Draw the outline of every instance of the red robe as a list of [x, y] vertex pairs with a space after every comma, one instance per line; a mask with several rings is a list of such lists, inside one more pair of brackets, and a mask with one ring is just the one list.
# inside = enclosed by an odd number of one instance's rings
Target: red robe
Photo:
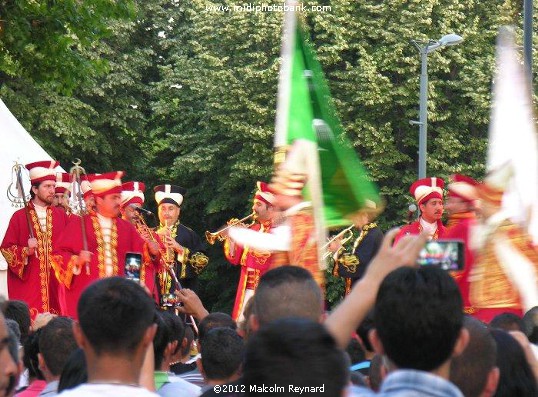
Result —
[[[395, 245], [404, 235], [417, 235], [421, 233], [423, 229], [421, 225], [419, 219], [411, 224], [402, 226], [395, 238], [394, 243]], [[439, 219], [437, 222], [437, 229], [433, 237], [434, 240], [445, 238], [446, 229]]]
[[[247, 289], [254, 290], [257, 288], [260, 278], [268, 269], [271, 263], [271, 253], [268, 251], [262, 251], [254, 250], [247, 246], [235, 245], [232, 252], [230, 249], [230, 240], [226, 239], [224, 246], [224, 252], [227, 260], [233, 265], [237, 265], [241, 266], [241, 271], [233, 310], [232, 317], [236, 322], [243, 311], [245, 293]], [[271, 221], [270, 221], [263, 224], [257, 223], [248, 228], [251, 230], [260, 231], [267, 234], [270, 230], [271, 226]]]
[[[63, 314], [77, 319], [77, 306], [79, 298], [84, 289], [95, 280], [107, 277], [106, 270], [103, 236], [97, 215], [93, 213], [79, 217], [69, 223], [60, 237], [53, 254], [53, 263], [55, 272], [58, 279], [66, 288], [65, 294], [66, 298]], [[112, 276], [125, 276], [125, 260], [127, 252], [140, 253], [143, 257], [143, 265], [140, 272], [140, 281], [144, 284], [147, 276], [146, 271], [151, 265], [151, 260], [145, 243], [135, 228], [128, 222], [119, 218], [113, 218], [112, 223], [111, 241], [112, 261]], [[88, 251], [93, 253], [89, 266], [89, 275], [84, 264], [80, 270], [80, 274], [76, 274], [76, 265], [78, 261], [78, 254], [83, 248], [81, 224], [82, 217], [85, 223], [88, 246]]]
[[315, 231], [314, 220], [311, 208], [304, 208], [293, 214], [287, 217], [286, 222], [290, 225], [292, 241], [288, 252], [274, 252], [271, 268], [289, 265], [302, 267], [309, 271], [319, 286], [324, 290], [325, 282], [324, 272], [320, 268], [318, 259], [317, 242], [315, 238]]
[[448, 239], [463, 240], [465, 248], [465, 258], [464, 269], [461, 271], [455, 271], [450, 273], [458, 285], [462, 296], [463, 301], [464, 313], [473, 315], [477, 310], [471, 305], [469, 297], [469, 291], [470, 283], [468, 278], [474, 262], [474, 256], [473, 252], [470, 248], [471, 229], [476, 222], [476, 218], [473, 211], [472, 212], [456, 214], [449, 219], [449, 227], [447, 227], [444, 238]]
[[7, 280], [9, 297], [11, 299], [25, 301], [29, 306], [32, 319], [34, 319], [38, 313], [49, 312], [57, 314], [61, 312], [61, 300], [63, 296], [63, 290], [56, 279], [51, 264], [51, 254], [62, 231], [68, 222], [68, 218], [64, 210], [55, 207], [47, 206], [47, 230], [42, 233], [34, 205], [31, 201], [28, 206], [33, 233], [38, 242], [36, 254], [28, 256], [28, 240], [30, 236], [24, 207], [15, 212], [11, 219], [2, 243], [0, 249], [8, 264]]

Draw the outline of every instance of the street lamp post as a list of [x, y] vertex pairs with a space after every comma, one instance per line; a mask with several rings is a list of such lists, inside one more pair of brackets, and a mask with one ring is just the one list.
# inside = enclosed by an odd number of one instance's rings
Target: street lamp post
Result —
[[456, 45], [462, 42], [463, 38], [455, 34], [447, 34], [437, 41], [431, 40], [424, 41], [412, 40], [412, 42], [417, 48], [421, 55], [420, 93], [419, 102], [419, 121], [410, 120], [410, 124], [419, 124], [419, 147], [418, 174], [419, 180], [426, 177], [427, 138], [427, 104], [428, 94], [427, 89], [428, 85], [427, 58], [428, 54], [442, 47]]

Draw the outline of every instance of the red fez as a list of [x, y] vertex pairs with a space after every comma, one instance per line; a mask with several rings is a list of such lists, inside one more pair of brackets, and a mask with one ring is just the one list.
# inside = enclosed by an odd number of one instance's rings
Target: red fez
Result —
[[450, 177], [450, 182], [447, 187], [448, 189], [448, 195], [451, 197], [456, 197], [461, 199], [465, 201], [472, 202], [478, 198], [478, 194], [476, 189], [478, 182], [472, 178], [464, 175], [459, 174], [455, 174]]
[[443, 199], [443, 193], [444, 181], [440, 178], [433, 177], [429, 177], [418, 180], [412, 184], [409, 191], [419, 205], [424, 203], [432, 198]]
[[50, 160], [46, 161], [41, 161], [30, 163], [25, 166], [29, 171], [30, 181], [31, 179], [31, 184], [36, 184], [36, 183], [48, 180], [52, 181], [56, 181], [56, 174], [54, 170], [59, 164], [59, 162], [54, 160]]
[[266, 182], [258, 181], [257, 184], [257, 190], [254, 197], [254, 200], [258, 200], [264, 202], [265, 204], [272, 205], [274, 204], [275, 198], [274, 196], [269, 189], [268, 185]]
[[71, 178], [69, 173], [56, 172], [56, 180], [55, 193], [63, 194], [66, 192], [70, 192], [71, 188]]
[[92, 193], [91, 185], [88, 179], [88, 177], [93, 174], [90, 174], [86, 175], [81, 175], [81, 177], [80, 188], [84, 199], [88, 199], [91, 196], [93, 196], [93, 191]]
[[91, 185], [91, 188], [94, 196], [98, 197], [102, 197], [110, 194], [121, 193], [122, 189], [122, 185], [121, 178], [125, 172], [122, 171], [115, 171], [103, 174], [88, 175], [88, 179]]
[[122, 188], [122, 199], [121, 206], [125, 207], [131, 204], [143, 204], [145, 200], [144, 192], [145, 190], [145, 184], [141, 182], [133, 181], [123, 183]]

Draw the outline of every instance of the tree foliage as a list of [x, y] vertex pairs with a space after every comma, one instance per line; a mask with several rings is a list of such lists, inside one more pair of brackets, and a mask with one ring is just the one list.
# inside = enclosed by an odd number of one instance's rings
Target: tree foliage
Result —
[[[216, 230], [231, 217], [241, 217], [249, 212], [255, 180], [268, 180], [272, 171], [272, 149], [278, 77], [282, 14], [278, 12], [253, 12], [234, 10], [235, 1], [187, 0], [0, 1], [0, 96], [34, 137], [66, 167], [77, 156], [90, 172], [125, 169], [129, 179], [143, 179], [149, 187], [168, 181], [188, 188], [181, 220], [201, 234], [205, 230]], [[456, 171], [479, 178], [483, 177], [496, 32], [502, 24], [514, 24], [520, 34], [522, 1], [393, 0], [389, 2], [342, 0], [337, 1], [313, 0], [307, 6], [331, 6], [323, 11], [307, 11], [303, 16], [326, 75], [343, 127], [389, 205], [379, 221], [384, 229], [401, 223], [411, 199], [406, 192], [417, 173], [418, 128], [408, 123], [418, 118], [420, 55], [410, 40], [435, 39], [452, 32], [464, 36], [464, 44], [435, 51], [428, 56], [428, 175], [445, 177]], [[220, 246], [209, 249], [211, 264], [203, 277], [203, 296], [213, 309], [230, 310], [237, 281], [237, 271], [225, 263]], [[329, 300], [337, 300], [341, 280], [330, 280]]]

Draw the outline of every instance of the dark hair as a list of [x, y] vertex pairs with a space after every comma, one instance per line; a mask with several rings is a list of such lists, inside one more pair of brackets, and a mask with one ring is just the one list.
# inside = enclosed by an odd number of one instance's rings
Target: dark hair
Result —
[[522, 319], [518, 315], [509, 312], [505, 312], [495, 316], [491, 321], [489, 325], [493, 328], [497, 328], [502, 329], [506, 331], [523, 331], [524, 327]]
[[237, 329], [237, 325], [230, 315], [220, 312], [215, 312], [209, 314], [200, 321], [198, 328], [198, 338], [201, 345], [205, 336], [211, 329], [223, 327], [231, 329], [235, 331]]
[[324, 393], [329, 396], [339, 396], [347, 385], [349, 380], [348, 361], [343, 351], [338, 348], [333, 338], [323, 325], [311, 320], [302, 318], [288, 318], [277, 320], [262, 328], [250, 338], [247, 347], [243, 377], [247, 396], [258, 394], [250, 387], [265, 385], [283, 387], [277, 391], [279, 396], [297, 396], [296, 392], [289, 391], [289, 385], [304, 387], [319, 387], [324, 386]]
[[65, 364], [60, 376], [58, 387], [58, 394], [64, 390], [71, 389], [83, 383], [86, 383], [88, 379], [87, 366], [84, 351], [79, 348], [72, 352]]
[[39, 349], [48, 368], [53, 376], [57, 376], [61, 374], [64, 365], [72, 352], [77, 349], [77, 344], [73, 332], [73, 320], [67, 317], [55, 317], [43, 327], [39, 340]]
[[40, 380], [44, 380], [44, 377], [39, 368], [38, 356], [39, 350], [39, 336], [42, 330], [43, 329], [38, 329], [37, 331], [29, 335], [25, 342], [23, 346], [24, 350], [23, 360], [24, 366], [28, 369], [30, 378], [34, 377]]
[[153, 340], [154, 358], [155, 369], [156, 371], [160, 370], [164, 357], [164, 353], [167, 347], [171, 340], [171, 332], [170, 328], [168, 324], [164, 319], [163, 313], [157, 312], [155, 316], [155, 322], [157, 325], [157, 329]]
[[379, 289], [375, 305], [374, 319], [377, 331], [387, 356], [397, 367], [404, 369], [415, 369], [425, 371], [432, 371], [449, 359], [461, 331], [463, 319], [462, 308], [462, 300], [458, 287], [452, 278], [443, 270], [431, 267], [412, 268], [404, 267], [391, 272], [383, 281]]
[[254, 302], [253, 310], [261, 327], [277, 319], [289, 317], [298, 317], [311, 319], [313, 321], [318, 321], [322, 313], [322, 292], [310, 273], [306, 269], [295, 266], [283, 266], [270, 270], [261, 277], [256, 293], [253, 298]]
[[18, 365], [20, 361], [19, 355], [20, 337], [20, 333], [18, 325], [14, 320], [9, 319], [5, 319], [5, 322], [8, 333], [8, 346], [9, 352], [13, 360]]
[[194, 338], [194, 332], [191, 326], [187, 325], [185, 328], [185, 334], [184, 338], [186, 338], [186, 344], [184, 348], [181, 352], [181, 356], [183, 357], [187, 355], [190, 352]]
[[6, 319], [10, 319], [14, 320], [18, 323], [20, 332], [20, 338], [21, 344], [24, 344], [28, 336], [30, 330], [31, 322], [31, 317], [30, 313], [29, 308], [26, 302], [18, 300], [9, 300], [4, 303], [3, 310], [4, 315]]
[[181, 349], [181, 345], [185, 336], [185, 325], [183, 321], [180, 317], [169, 311], [161, 312], [163, 319], [167, 324], [169, 328], [170, 332], [170, 342], [178, 341], [176, 349], [173, 353], [174, 354], [178, 353]]
[[497, 365], [500, 371], [500, 377], [495, 396], [498, 397], [534, 397], [538, 395], [538, 392], [536, 380], [527, 360], [523, 349], [517, 340], [504, 330], [496, 329], [492, 329], [491, 333], [497, 344]]
[[371, 329], [375, 328], [374, 323], [374, 317], [373, 310], [370, 310], [366, 316], [358, 327], [356, 331], [358, 336], [360, 337], [364, 347], [368, 352], [373, 352], [374, 350], [369, 340], [368, 336]]
[[245, 348], [243, 340], [234, 329], [218, 327], [210, 330], [204, 338], [201, 348], [201, 361], [206, 378], [212, 380], [221, 380], [228, 379], [239, 371], [244, 358], [244, 354]]
[[534, 306], [534, 307], [527, 311], [523, 317], [524, 332], [527, 336], [530, 342], [534, 344], [538, 344], [538, 306]]
[[155, 310], [153, 301], [141, 286], [129, 280], [119, 277], [109, 277], [97, 281], [87, 287], [82, 294], [78, 303], [78, 315], [81, 328], [96, 354], [99, 355], [104, 352], [111, 353], [124, 353], [131, 355], [140, 343], [145, 333], [154, 321]]
[[346, 348], [346, 353], [347, 353], [352, 364], [356, 364], [362, 362], [366, 359], [365, 353], [362, 347], [357, 338], [351, 338], [350, 342]]
[[385, 367], [383, 360], [383, 356], [379, 354], [375, 354], [370, 363], [369, 374], [369, 381], [370, 387], [373, 391], [378, 392], [380, 387], [383, 380], [382, 373], [382, 368]]
[[462, 354], [452, 359], [450, 370], [450, 381], [456, 385], [466, 397], [479, 397], [482, 393], [486, 384], [490, 372], [496, 366], [497, 350], [496, 344], [487, 325], [476, 319], [469, 316], [465, 316], [464, 321], [464, 328], [468, 330], [470, 338], [468, 344]]

